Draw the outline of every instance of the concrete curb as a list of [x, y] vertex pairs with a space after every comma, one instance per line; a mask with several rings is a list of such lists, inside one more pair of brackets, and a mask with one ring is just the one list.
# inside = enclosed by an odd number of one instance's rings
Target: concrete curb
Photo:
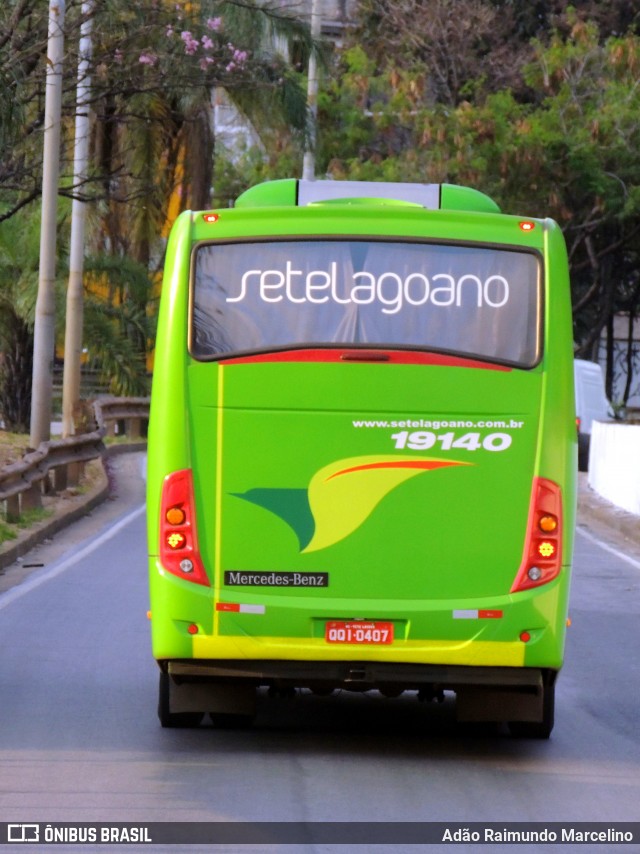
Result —
[[578, 484], [578, 523], [595, 527], [605, 528], [610, 532], [616, 532], [640, 548], [640, 517], [621, 509], [598, 494], [589, 486], [587, 473], [580, 473]]

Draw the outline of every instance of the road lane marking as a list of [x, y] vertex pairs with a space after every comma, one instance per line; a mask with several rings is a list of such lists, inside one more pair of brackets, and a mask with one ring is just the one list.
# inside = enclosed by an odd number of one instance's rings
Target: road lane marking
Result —
[[636, 569], [640, 570], [640, 561], [639, 561], [615, 548], [607, 544], [592, 534], [578, 527], [575, 531], [587, 539], [601, 548], [628, 563]]
[[43, 573], [32, 576], [26, 581], [0, 595], [0, 611], [40, 586], [62, 574], [81, 560], [102, 546], [145, 511], [146, 504], [142, 504], [122, 518], [111, 527], [78, 551], [56, 563]]

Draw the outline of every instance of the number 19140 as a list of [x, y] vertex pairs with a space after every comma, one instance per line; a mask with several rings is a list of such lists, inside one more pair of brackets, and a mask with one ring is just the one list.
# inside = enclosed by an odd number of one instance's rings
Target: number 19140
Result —
[[505, 451], [512, 445], [512, 436], [506, 433], [495, 432], [488, 434], [483, 437], [477, 432], [469, 432], [462, 434], [457, 434], [453, 432], [436, 433], [429, 431], [402, 431], [392, 435], [396, 449], [427, 450], [438, 446], [441, 450], [459, 449], [474, 451], [482, 449], [493, 452]]

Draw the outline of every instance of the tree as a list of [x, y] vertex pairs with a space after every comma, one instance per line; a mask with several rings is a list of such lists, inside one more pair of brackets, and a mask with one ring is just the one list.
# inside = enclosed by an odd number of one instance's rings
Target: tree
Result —
[[[150, 280], [147, 269], [134, 261], [101, 255], [86, 260], [85, 333], [88, 365], [98, 372], [98, 381], [116, 395], [145, 395], [148, 389], [145, 355], [150, 349], [155, 327], [155, 301], [149, 299]], [[38, 283], [39, 241], [39, 216], [36, 210], [24, 209], [0, 225], [0, 413], [5, 429], [17, 432], [28, 432], [30, 418], [34, 314]], [[65, 238], [68, 232], [69, 204], [62, 206], [59, 223], [61, 241], [56, 280], [57, 300], [57, 341], [62, 345], [64, 292], [67, 266], [67, 246]]]
[[592, 357], [602, 332], [612, 327], [614, 313], [622, 311], [637, 315], [640, 218], [640, 163], [636, 155], [640, 145], [638, 70], [640, 66], [640, 38], [632, 32], [603, 38], [597, 26], [571, 11], [561, 19], [562, 26], [528, 45], [528, 60], [518, 68], [519, 79], [515, 87], [490, 91], [478, 86], [462, 86], [452, 101], [449, 90], [438, 101], [422, 84], [426, 73], [420, 47], [416, 58], [394, 54], [392, 60], [358, 45], [348, 47], [341, 56], [342, 73], [325, 88], [320, 109], [321, 165], [334, 177], [377, 180], [452, 182], [473, 185], [492, 195], [505, 210], [522, 214], [554, 217], [563, 227], [570, 255], [577, 356]]
[[85, 338], [88, 364], [98, 372], [99, 382], [108, 387], [110, 394], [126, 396], [143, 396], [149, 393], [146, 360], [146, 355], [151, 351], [155, 330], [157, 299], [149, 296], [150, 282], [147, 266], [128, 258], [103, 255], [86, 258], [87, 283], [85, 297]]
[[[120, 326], [126, 326], [126, 335], [120, 337], [120, 359], [115, 349], [102, 352], [103, 368], [112, 370], [114, 389], [145, 387], [145, 360], [150, 343], [149, 320], [163, 254], [170, 200], [178, 198], [178, 208], [209, 206], [214, 153], [211, 93], [222, 86], [258, 129], [291, 128], [302, 138], [306, 125], [306, 102], [301, 80], [276, 49], [276, 36], [310, 45], [308, 28], [274, 3], [249, 0], [202, 0], [198, 3], [145, 0], [132, 4], [123, 0], [102, 0], [94, 4], [93, 59], [88, 72], [92, 81], [92, 129], [90, 169], [82, 184], [74, 187], [72, 175], [72, 137], [79, 29], [82, 22], [81, 0], [68, 0], [65, 19], [66, 74], [63, 104], [65, 139], [62, 162], [62, 195], [92, 202], [89, 246], [95, 256], [104, 256], [97, 264], [97, 280], [88, 275], [85, 282], [105, 297], [102, 317], [87, 315], [87, 327], [93, 336], [120, 328], [109, 318], [114, 308], [110, 300], [116, 294]], [[0, 9], [0, 96], [0, 223], [9, 223], [36, 202], [40, 194], [47, 20], [46, 7], [38, 0], [12, 0]], [[125, 376], [127, 366], [139, 374]], [[133, 314], [127, 319], [122, 312], [130, 308]], [[0, 350], [8, 350], [0, 337]]]
[[0, 225], [0, 413], [5, 429], [17, 432], [28, 432], [31, 407], [32, 359], [33, 349], [33, 318], [38, 282], [39, 240], [39, 222], [22, 210], [9, 221]]
[[420, 74], [414, 79], [420, 88], [419, 96], [422, 103], [455, 105], [473, 93], [489, 92], [518, 85], [518, 69], [529, 54], [528, 41], [513, 38], [515, 26], [513, 6], [508, 3], [493, 4], [484, 0], [432, 0], [428, 3], [411, 0], [362, 0], [360, 16], [360, 28], [356, 30], [355, 41], [365, 49], [379, 71], [392, 64], [397, 73], [402, 74], [410, 70]]

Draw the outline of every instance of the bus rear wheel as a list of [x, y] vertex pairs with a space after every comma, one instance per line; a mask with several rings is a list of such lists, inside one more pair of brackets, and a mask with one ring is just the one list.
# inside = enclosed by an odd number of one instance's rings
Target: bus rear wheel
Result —
[[252, 714], [233, 713], [221, 712], [209, 712], [211, 721], [214, 727], [220, 729], [232, 730], [241, 729], [249, 729], [253, 724], [256, 717]]

